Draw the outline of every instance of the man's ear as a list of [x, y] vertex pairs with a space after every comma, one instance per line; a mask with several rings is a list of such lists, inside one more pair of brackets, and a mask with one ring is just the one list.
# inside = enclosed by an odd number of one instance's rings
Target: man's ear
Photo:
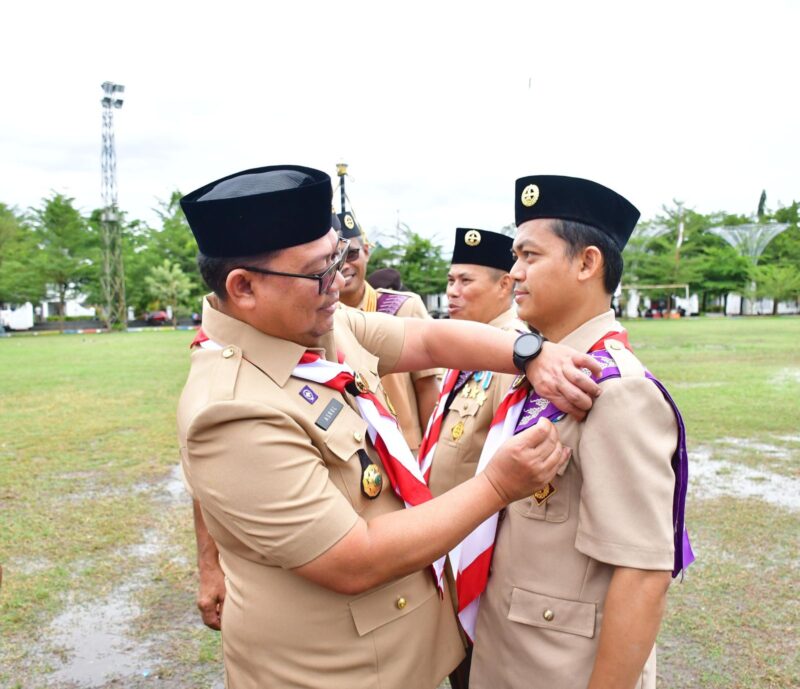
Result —
[[510, 297], [512, 296], [515, 281], [509, 273], [506, 273], [500, 278], [499, 283], [502, 292]]
[[598, 278], [602, 279], [605, 261], [601, 251], [594, 244], [586, 247], [581, 251], [580, 258], [580, 270], [577, 278], [581, 281]]
[[256, 277], [251, 272], [238, 268], [231, 271], [226, 278], [226, 290], [228, 295], [228, 299], [236, 306], [241, 309], [248, 310], [254, 308], [256, 302], [253, 282]]

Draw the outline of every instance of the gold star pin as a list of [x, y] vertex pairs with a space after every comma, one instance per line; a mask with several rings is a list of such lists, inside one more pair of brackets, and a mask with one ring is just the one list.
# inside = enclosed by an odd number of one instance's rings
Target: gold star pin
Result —
[[538, 186], [534, 184], [530, 184], [523, 189], [521, 196], [521, 202], [526, 207], [531, 207], [537, 203], [540, 193]]

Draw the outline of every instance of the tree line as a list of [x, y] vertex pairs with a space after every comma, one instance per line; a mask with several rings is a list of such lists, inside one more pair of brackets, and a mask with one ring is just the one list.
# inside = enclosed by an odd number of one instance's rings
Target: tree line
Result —
[[[751, 298], [768, 296], [777, 302], [800, 299], [800, 230], [798, 226], [798, 201], [772, 211], [767, 208], [765, 193], [752, 216], [723, 213], [701, 214], [676, 202], [665, 207], [654, 219], [640, 223], [625, 250], [624, 286], [675, 284], [688, 284], [692, 293], [699, 294], [701, 311], [723, 310], [717, 299], [733, 291]], [[75, 206], [74, 199], [54, 192], [36, 207], [23, 212], [0, 202], [0, 303], [13, 304], [56, 300], [63, 318], [65, 302], [80, 295], [103, 316], [100, 208], [85, 216]], [[196, 245], [179, 205], [181, 194], [176, 191], [158, 207], [159, 227], [152, 227], [143, 221], [121, 217], [126, 300], [137, 316], [149, 311], [171, 307], [175, 317], [199, 311], [206, 290], [196, 266]], [[440, 246], [403, 226], [387, 241], [379, 242], [373, 250], [369, 271], [392, 266], [399, 271], [407, 289], [426, 295], [444, 292], [449, 263]], [[788, 227], [771, 240], [759, 257], [724, 240], [713, 228], [739, 226], [752, 234], [777, 223]], [[670, 298], [670, 288], [645, 292], [652, 298]], [[513, 235], [513, 225], [499, 230]]]

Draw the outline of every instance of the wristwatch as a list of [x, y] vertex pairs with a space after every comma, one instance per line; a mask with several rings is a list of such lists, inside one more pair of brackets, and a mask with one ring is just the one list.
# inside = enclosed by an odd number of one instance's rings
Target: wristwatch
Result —
[[516, 368], [524, 374], [528, 363], [534, 359], [541, 353], [544, 342], [546, 342], [546, 338], [538, 332], [528, 332], [520, 335], [516, 340], [513, 347], [513, 362]]

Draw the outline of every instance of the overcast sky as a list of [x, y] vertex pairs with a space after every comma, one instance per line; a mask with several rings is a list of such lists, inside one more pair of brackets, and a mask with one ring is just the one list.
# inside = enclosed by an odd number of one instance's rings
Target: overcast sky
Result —
[[0, 49], [0, 201], [23, 210], [54, 191], [69, 194], [86, 213], [100, 204], [101, 84], [105, 79], [126, 85], [124, 107], [114, 112], [120, 204], [130, 215], [156, 223], [153, 207], [177, 188], [184, 193], [240, 169], [288, 162], [322, 168], [333, 176], [339, 159], [349, 163], [348, 195], [363, 226], [373, 234], [391, 231], [399, 219], [416, 231], [449, 245], [456, 226], [496, 229], [513, 221], [513, 182], [520, 175], [540, 173], [585, 176], [625, 194], [649, 219], [675, 197], [699, 211], [754, 212], [763, 187], [770, 207], [800, 199], [799, 71], [800, 3], [791, 1], [527, 2], [299, 2], [185, 1], [48, 2], [28, 0], [7, 5]]

